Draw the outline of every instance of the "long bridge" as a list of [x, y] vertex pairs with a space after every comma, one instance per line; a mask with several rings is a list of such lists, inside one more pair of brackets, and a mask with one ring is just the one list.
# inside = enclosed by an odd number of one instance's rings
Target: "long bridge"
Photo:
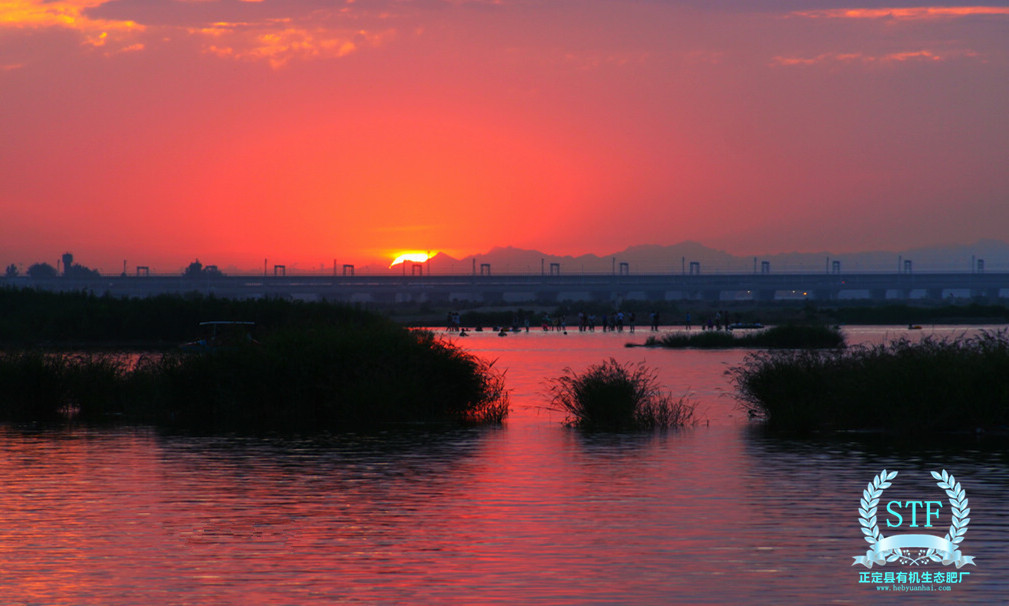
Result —
[[0, 278], [0, 287], [25, 287], [53, 291], [82, 291], [119, 297], [145, 297], [163, 294], [199, 293], [229, 298], [279, 297], [306, 300], [324, 300], [357, 303], [450, 303], [505, 304], [533, 302], [652, 300], [656, 301], [691, 300], [723, 301], [736, 300], [772, 301], [790, 299], [834, 300], [845, 299], [896, 300], [916, 299], [981, 298], [992, 300], [1009, 295], [1009, 272], [960, 273], [760, 273], [672, 275], [648, 274], [516, 275], [471, 275], [271, 276], [237, 275], [192, 278], [165, 275], [102, 277], [81, 280], [61, 277], [42, 279], [24, 277]]

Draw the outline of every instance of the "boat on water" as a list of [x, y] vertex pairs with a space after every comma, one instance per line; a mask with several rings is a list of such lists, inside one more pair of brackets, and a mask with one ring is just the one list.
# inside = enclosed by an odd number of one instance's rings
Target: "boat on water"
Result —
[[252, 337], [252, 328], [256, 323], [245, 321], [205, 321], [198, 324], [206, 334], [205, 337], [179, 345], [181, 350], [189, 352], [206, 352], [246, 344], [254, 344], [258, 342]]

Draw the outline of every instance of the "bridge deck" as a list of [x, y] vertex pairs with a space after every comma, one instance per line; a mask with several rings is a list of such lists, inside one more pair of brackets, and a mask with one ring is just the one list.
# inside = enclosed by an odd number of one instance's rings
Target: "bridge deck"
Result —
[[657, 300], [704, 299], [716, 300], [749, 298], [767, 300], [802, 297], [816, 299], [857, 298], [894, 299], [963, 296], [996, 298], [1009, 289], [1009, 273], [923, 273], [905, 274], [883, 273], [821, 274], [603, 275], [551, 275], [319, 276], [260, 276], [252, 275], [191, 279], [175, 276], [104, 277], [84, 280], [65, 279], [0, 278], [0, 286], [36, 288], [55, 291], [85, 291], [116, 296], [149, 296], [167, 293], [199, 292], [234, 298], [272, 296], [368, 302], [442, 301], [597, 300], [632, 298]]

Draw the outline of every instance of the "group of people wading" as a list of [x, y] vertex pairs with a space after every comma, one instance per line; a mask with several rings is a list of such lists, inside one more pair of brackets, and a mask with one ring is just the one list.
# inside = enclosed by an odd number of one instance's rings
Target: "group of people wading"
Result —
[[[636, 316], [634, 312], [615, 311], [617, 312], [605, 313], [601, 314], [598, 324], [603, 332], [611, 331], [616, 332], [623, 332], [626, 325], [631, 333], [635, 332], [635, 328]], [[594, 332], [597, 325], [597, 318], [595, 314], [587, 314], [583, 311], [578, 313], [578, 326], [580, 332]]]

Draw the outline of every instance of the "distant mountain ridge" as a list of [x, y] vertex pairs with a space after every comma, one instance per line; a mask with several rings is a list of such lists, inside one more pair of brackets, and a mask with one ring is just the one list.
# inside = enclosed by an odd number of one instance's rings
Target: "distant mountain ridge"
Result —
[[[770, 272], [832, 272], [834, 262], [840, 263], [840, 272], [896, 272], [902, 269], [905, 261], [910, 261], [912, 272], [969, 272], [978, 268], [977, 261], [981, 260], [986, 271], [1009, 271], [1009, 243], [995, 240], [980, 240], [973, 244], [915, 248], [901, 251], [875, 251], [836, 254], [829, 252], [802, 253], [798, 252], [743, 256], [733, 254], [690, 241], [672, 245], [637, 245], [606, 255], [587, 254], [576, 256], [562, 256], [513, 247], [495, 247], [485, 253], [457, 259], [440, 252], [427, 262], [427, 270], [435, 274], [480, 274], [482, 265], [488, 265], [492, 274], [551, 274], [551, 264], [562, 274], [587, 274], [618, 273], [625, 262], [628, 273], [671, 274], [689, 273], [691, 263], [698, 263], [701, 273], [733, 273], [761, 271], [763, 262], [768, 262]], [[361, 270], [371, 273], [401, 272], [403, 268], [368, 267]]]

